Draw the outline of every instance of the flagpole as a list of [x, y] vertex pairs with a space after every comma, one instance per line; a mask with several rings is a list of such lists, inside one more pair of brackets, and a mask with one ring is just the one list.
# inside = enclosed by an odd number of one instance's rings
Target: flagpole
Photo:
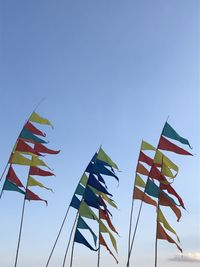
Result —
[[[98, 254], [97, 267], [101, 266], [100, 265], [100, 247], [101, 249], [100, 242], [100, 223], [99, 225], [99, 245]], [[100, 209], [99, 211], [99, 221], [100, 219]]]
[[[158, 202], [157, 211], [156, 226], [156, 233], [155, 248], [155, 267], [157, 267], [158, 255], [158, 237], [157, 239], [158, 231], [158, 215], [160, 203], [160, 193], [161, 181], [159, 184]], [[163, 156], [162, 154], [161, 167], [161, 173], [162, 175], [163, 161]]]
[[26, 186], [25, 190], [25, 194], [23, 202], [22, 214], [21, 219], [19, 234], [17, 246], [15, 261], [15, 263], [14, 267], [17, 267], [18, 257], [20, 245], [22, 232], [23, 224], [24, 216], [25, 206], [26, 196], [26, 192], [28, 187], [29, 179], [30, 172], [30, 168], [29, 167], [28, 177]]
[[[139, 210], [137, 219], [135, 227], [133, 236], [131, 244], [130, 250], [128, 254], [128, 259], [126, 267], [129, 267], [130, 257], [132, 251], [133, 245], [135, 238], [138, 225], [140, 217], [143, 204], [144, 200], [144, 196], [143, 194], [143, 198], [141, 202], [140, 208]], [[163, 129], [160, 135], [160, 137], [158, 143], [159, 145], [160, 141], [162, 135]], [[156, 153], [158, 149], [158, 144], [157, 147], [155, 151], [155, 153]], [[152, 165], [149, 172], [150, 173], [152, 169]], [[145, 195], [146, 189], [146, 185], [145, 188], [144, 193]], [[148, 175], [147, 180], [148, 182], [149, 177]], [[167, 121], [169, 116], [168, 116], [166, 121], [165, 124]], [[139, 163], [139, 159], [138, 157], [138, 161]], [[156, 252], [157, 254], [157, 249]], [[157, 241], [155, 242], [157, 243]], [[157, 248], [157, 244], [156, 245]], [[164, 127], [163, 128], [164, 130]], [[141, 149], [140, 150], [141, 152]]]
[[71, 206], [69, 206], [65, 215], [61, 226], [57, 236], [54, 244], [52, 249], [50, 253], [50, 255], [47, 261], [46, 267], [48, 267], [49, 263], [55, 248], [61, 233], [64, 225], [67, 218], [70, 207]]
[[[63, 263], [63, 267], [65, 266], [66, 259], [69, 248], [69, 246], [71, 242], [72, 236], [75, 226], [77, 222], [78, 216], [79, 213], [77, 212], [75, 220], [73, 225], [72, 228], [69, 239], [65, 253]], [[73, 246], [71, 247], [74, 247], [74, 240], [73, 242]]]

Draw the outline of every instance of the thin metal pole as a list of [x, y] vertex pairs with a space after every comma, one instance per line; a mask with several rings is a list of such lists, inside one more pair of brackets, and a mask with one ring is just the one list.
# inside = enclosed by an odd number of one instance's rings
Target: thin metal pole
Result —
[[15, 262], [14, 266], [16, 267], [17, 266], [18, 256], [20, 244], [22, 231], [23, 221], [24, 217], [25, 203], [25, 196], [24, 198], [22, 212], [20, 227], [19, 235], [18, 240], [17, 248], [16, 253]]
[[[101, 266], [100, 265], [100, 253], [101, 255], [100, 247], [101, 249], [100, 242], [100, 223], [99, 225], [99, 245], [98, 254], [97, 267]], [[99, 221], [100, 219], [100, 209], [99, 211]]]
[[143, 204], [144, 201], [142, 199], [140, 206], [137, 219], [133, 235], [132, 242], [131, 242], [129, 251], [127, 265], [125, 266], [129, 267], [130, 261], [130, 256], [132, 251], [133, 245], [135, 238], [136, 234], [139, 221], [140, 217]]
[[[69, 247], [69, 246], [71, 242], [73, 231], [77, 222], [78, 216], [78, 211], [73, 225], [72, 228], [69, 239], [67, 247], [65, 253], [63, 263], [63, 267], [65, 266], [66, 258], [68, 253]], [[73, 242], [73, 246], [71, 247], [74, 247], [74, 240]]]
[[55, 242], [51, 251], [49, 257], [47, 261], [46, 267], [48, 267], [49, 263], [55, 248], [61, 233], [67, 217], [70, 207], [71, 206], [69, 206], [65, 215], [61, 226], [57, 236]]

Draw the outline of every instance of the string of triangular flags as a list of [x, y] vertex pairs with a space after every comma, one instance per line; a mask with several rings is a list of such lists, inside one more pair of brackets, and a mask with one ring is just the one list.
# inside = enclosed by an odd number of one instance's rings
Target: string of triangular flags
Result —
[[[140, 212], [143, 202], [147, 204], [155, 206], [157, 209], [157, 223], [156, 240], [159, 239], [165, 240], [176, 245], [178, 249], [182, 252], [180, 245], [180, 240], [174, 229], [169, 224], [160, 207], [170, 207], [177, 219], [178, 222], [182, 216], [180, 208], [186, 209], [182, 199], [172, 186], [172, 184], [178, 173], [179, 169], [177, 165], [164, 154], [160, 149], [182, 155], [192, 155], [191, 153], [171, 142], [172, 139], [192, 148], [191, 147], [187, 139], [182, 137], [172, 128], [168, 122], [166, 122], [163, 129], [157, 148], [142, 140], [142, 142], [137, 164], [135, 178], [133, 194], [133, 201], [138, 198], [141, 201]], [[129, 237], [128, 256], [127, 267], [129, 267], [130, 257], [137, 228], [136, 226], [132, 240], [130, 243], [131, 238]], [[172, 233], [177, 237], [177, 241], [171, 238], [167, 231]], [[153, 158], [146, 154], [147, 150], [155, 153]], [[147, 177], [146, 183], [141, 176]], [[131, 236], [131, 227], [129, 233]]]
[[[77, 243], [81, 244], [85, 246], [89, 249], [93, 251], [98, 251], [100, 248], [100, 246], [104, 246], [114, 258], [118, 263], [118, 261], [114, 253], [109, 247], [106, 240], [108, 237], [114, 249], [117, 254], [117, 243], [114, 235], [117, 231], [114, 226], [111, 219], [112, 215], [107, 206], [108, 205], [113, 208], [117, 208], [116, 204], [112, 198], [112, 194], [108, 190], [105, 179], [106, 176], [110, 176], [119, 181], [118, 177], [115, 173], [115, 170], [118, 170], [118, 167], [104, 151], [101, 147], [98, 152], [92, 158], [84, 172], [77, 186], [69, 206], [77, 210], [77, 214], [74, 225], [75, 225], [75, 231], [73, 240], [72, 251], [73, 256], [73, 252], [74, 244]], [[47, 267], [61, 231], [62, 225], [59, 233], [48, 260], [46, 266]], [[85, 233], [90, 233], [92, 237], [93, 243], [92, 245], [86, 237]], [[90, 220], [96, 221], [96, 227], [94, 230], [90, 225]], [[67, 246], [63, 262], [63, 266], [65, 266], [66, 255], [67, 255], [69, 246]], [[71, 266], [73, 261], [71, 255]]]
[[[24, 195], [26, 200], [39, 200], [47, 202], [47, 201], [42, 199], [28, 188], [32, 187], [37, 186], [53, 191], [31, 176], [50, 176], [54, 175], [50, 170], [51, 170], [44, 161], [39, 158], [46, 154], [56, 154], [60, 152], [47, 148], [44, 144], [49, 142], [37, 136], [46, 137], [46, 134], [38, 129], [33, 123], [48, 125], [52, 126], [51, 122], [41, 116], [35, 112], [33, 112], [28, 120], [25, 124], [22, 130], [17, 139], [12, 152], [9, 159], [8, 164], [8, 170], [5, 181], [3, 186], [2, 191], [15, 191], [20, 193]], [[14, 169], [14, 165], [24, 165], [29, 167], [29, 173], [26, 186], [23, 184], [18, 177]], [[45, 167], [49, 169], [48, 171], [40, 168], [40, 166]]]

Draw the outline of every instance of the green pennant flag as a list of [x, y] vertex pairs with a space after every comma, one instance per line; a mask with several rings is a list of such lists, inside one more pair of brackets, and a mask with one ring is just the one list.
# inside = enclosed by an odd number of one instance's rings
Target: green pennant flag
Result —
[[191, 148], [191, 147], [188, 140], [180, 136], [170, 125], [166, 122], [162, 132], [162, 136], [163, 134], [164, 136], [178, 141], [182, 143], [182, 144], [186, 144], [187, 145]]
[[104, 152], [102, 148], [100, 148], [98, 153], [97, 155], [97, 159], [98, 159], [106, 163], [112, 167], [115, 167], [113, 168], [118, 169], [118, 165], [117, 167], [116, 163], [114, 163], [108, 155]]
[[7, 179], [6, 178], [3, 188], [3, 190], [12, 191], [14, 191], [24, 194], [26, 193], [13, 183], [11, 182]]

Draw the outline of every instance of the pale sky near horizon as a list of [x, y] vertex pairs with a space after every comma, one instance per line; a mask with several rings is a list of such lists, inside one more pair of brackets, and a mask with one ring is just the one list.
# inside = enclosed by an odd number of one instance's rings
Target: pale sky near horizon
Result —
[[[74, 1], [54, 0], [1, 0], [0, 5], [0, 111], [1, 115], [0, 172], [2, 173], [18, 134], [24, 122], [41, 98], [47, 98], [38, 108], [38, 113], [52, 121], [54, 125], [53, 131], [47, 127], [37, 127], [45, 129], [49, 142], [48, 147], [62, 150], [58, 156], [46, 155], [45, 160], [54, 170], [56, 177], [40, 178], [41, 182], [54, 189], [54, 194], [40, 189], [33, 190], [48, 201], [48, 208], [41, 202], [31, 202], [26, 205], [23, 232], [19, 257], [19, 267], [44, 267], [46, 261], [65, 212], [82, 173], [95, 152], [102, 143], [103, 148], [118, 165], [121, 171], [118, 175], [120, 180], [119, 186], [113, 181], [109, 182], [115, 198], [120, 210], [113, 211], [113, 222], [118, 229], [119, 267], [126, 265], [128, 226], [133, 181], [137, 159], [142, 138], [156, 147], [162, 129], [167, 117], [169, 122], [179, 134], [189, 139], [193, 149], [194, 157], [167, 154], [180, 166], [180, 172], [173, 185], [186, 203], [187, 212], [183, 212], [182, 220], [178, 224], [172, 213], [168, 212], [168, 220], [180, 237], [185, 257], [176, 259], [178, 252], [175, 246], [165, 241], [159, 241], [158, 267], [187, 267], [200, 265], [200, 196], [199, 192], [200, 152], [199, 140], [200, 136], [199, 56], [199, 27], [200, 4], [198, 0], [124, 0], [78, 0]], [[0, 246], [0, 267], [13, 267], [22, 205], [22, 195], [15, 193], [5, 192], [0, 202], [1, 237]], [[131, 267], [138, 266], [154, 266], [155, 218], [155, 209], [146, 205], [143, 210], [134, 248]], [[62, 258], [66, 247], [69, 230], [75, 215], [75, 210], [71, 210], [62, 236], [49, 267], [62, 267]], [[75, 255], [74, 267], [85, 265], [89, 267], [96, 266], [97, 254], [78, 244], [75, 248]], [[103, 249], [101, 266], [108, 267], [116, 266], [112, 257]], [[23, 175], [27, 173], [20, 170]]]

